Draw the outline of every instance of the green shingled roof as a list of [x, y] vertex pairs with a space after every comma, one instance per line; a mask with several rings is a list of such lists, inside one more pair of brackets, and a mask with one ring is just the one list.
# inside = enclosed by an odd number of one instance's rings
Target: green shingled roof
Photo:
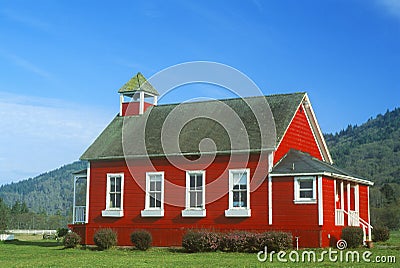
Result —
[[296, 150], [292, 149], [274, 166], [270, 175], [275, 176], [279, 175], [298, 176], [302, 174], [311, 174], [330, 175], [333, 177], [343, 178], [361, 182], [362, 183], [372, 185], [373, 183], [367, 180], [360, 178], [349, 172], [332, 165], [328, 163], [311, 156], [310, 154]]
[[158, 96], [159, 94], [156, 89], [152, 86], [140, 72], [139, 72], [133, 77], [118, 90], [118, 93], [127, 94], [133, 94], [139, 90], [141, 90], [152, 95]]
[[[81, 157], [82, 160], [88, 160], [122, 158], [127, 155], [132, 156], [148, 155], [153, 156], [161, 156], [167, 154], [199, 154], [199, 142], [206, 138], [212, 139], [216, 147], [202, 148], [202, 152], [215, 151], [222, 153], [229, 153], [233, 147], [239, 149], [246, 148], [252, 151], [271, 149], [279, 143], [306, 93], [292, 93], [257, 97], [230, 99], [224, 100], [162, 105], [151, 107], [142, 116], [127, 116], [123, 117], [117, 116], [113, 120]], [[182, 115], [192, 115], [195, 114], [200, 115], [204, 113], [205, 117], [198, 117], [184, 125], [179, 132], [179, 150], [169, 150], [165, 152], [161, 144], [161, 130], [166, 120], [170, 122], [177, 122]], [[228, 135], [227, 127], [205, 116], [211, 114], [213, 118], [221, 112], [221, 103], [233, 110], [243, 124], [245, 129], [241, 129], [248, 135], [248, 145], [234, 134]], [[251, 107], [260, 107], [266, 100], [269, 104], [273, 117], [271, 121], [264, 122], [265, 129], [261, 131]], [[265, 139], [261, 139], [261, 133], [266, 133]], [[126, 142], [122, 145], [122, 139], [133, 142]], [[233, 119], [225, 117], [228, 121]], [[276, 141], [272, 139], [276, 135]], [[237, 130], [238, 136], [241, 131]], [[221, 122], [229, 124], [232, 122]], [[142, 136], [145, 138], [137, 138]]]

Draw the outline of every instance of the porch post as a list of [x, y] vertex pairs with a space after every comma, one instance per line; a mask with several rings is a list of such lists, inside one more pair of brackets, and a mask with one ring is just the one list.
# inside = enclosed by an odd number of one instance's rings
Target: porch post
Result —
[[350, 215], [350, 203], [351, 205], [350, 201], [351, 193], [350, 184], [351, 183], [347, 182], [347, 203], [348, 219], [348, 225], [349, 227], [351, 222]]
[[76, 214], [75, 216], [76, 204], [76, 184], [77, 178], [78, 177], [74, 176], [73, 192], [73, 218], [72, 223], [75, 224], [75, 218]]
[[340, 196], [341, 198], [341, 209], [344, 210], [344, 185], [343, 181], [340, 182], [340, 186], [341, 190], [340, 188], [341, 194], [340, 192], [341, 196]]

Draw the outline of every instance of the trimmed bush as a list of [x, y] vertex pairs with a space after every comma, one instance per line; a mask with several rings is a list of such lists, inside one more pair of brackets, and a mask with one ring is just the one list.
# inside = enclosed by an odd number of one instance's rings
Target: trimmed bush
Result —
[[292, 248], [293, 238], [291, 233], [276, 231], [273, 231], [269, 232], [265, 232], [261, 234], [259, 234], [258, 239], [259, 250], [263, 250], [266, 246], [268, 251], [269, 252], [273, 251], [278, 252], [282, 250], [287, 250], [291, 248]]
[[137, 249], [145, 251], [151, 247], [152, 239], [151, 233], [145, 230], [137, 230], [133, 232], [130, 237], [131, 238], [131, 242], [134, 244]]
[[377, 226], [372, 229], [373, 241], [378, 242], [383, 241], [387, 241], [390, 237], [390, 233], [388, 228], [386, 227], [381, 226]]
[[286, 250], [292, 247], [292, 236], [290, 233], [280, 232], [273, 232], [257, 233], [242, 231], [236, 231], [228, 233], [219, 233], [204, 230], [200, 231], [189, 231], [183, 236], [182, 245], [185, 250], [189, 252], [197, 252], [214, 251], [218, 249], [227, 252], [257, 252], [265, 249], [266, 246], [269, 252], [273, 250], [277, 252], [281, 250]]
[[183, 236], [182, 243], [182, 247], [188, 252], [200, 252], [215, 251], [218, 249], [219, 245], [219, 235], [216, 233], [206, 230], [190, 230]]
[[65, 236], [69, 231], [69, 229], [67, 228], [61, 228], [57, 229], [57, 237], [60, 238]]
[[341, 239], [345, 240], [347, 243], [347, 247], [350, 248], [355, 248], [361, 246], [363, 242], [363, 230], [359, 227], [346, 227], [342, 229], [342, 232]]
[[63, 242], [64, 248], [73, 248], [77, 247], [80, 243], [81, 242], [81, 238], [77, 233], [73, 232], [68, 232], [64, 237]]
[[242, 231], [235, 231], [235, 232], [220, 234], [220, 238], [219, 249], [223, 251], [230, 252], [258, 252], [259, 250], [258, 239], [260, 234]]
[[105, 250], [110, 248], [116, 246], [117, 242], [117, 233], [115, 232], [111, 229], [109, 228], [105, 228], [107, 229], [100, 229], [95, 233], [94, 238], [94, 242], [101, 250]]

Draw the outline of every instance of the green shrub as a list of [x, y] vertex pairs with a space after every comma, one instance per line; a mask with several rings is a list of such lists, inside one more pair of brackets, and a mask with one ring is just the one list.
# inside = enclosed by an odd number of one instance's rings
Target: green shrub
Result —
[[73, 248], [77, 247], [80, 243], [81, 242], [81, 238], [77, 233], [73, 232], [70, 232], [65, 235], [63, 240], [63, 244], [65, 248]]
[[387, 241], [390, 237], [390, 232], [388, 228], [386, 227], [381, 226], [377, 226], [372, 229], [373, 241], [377, 242], [382, 241]]
[[104, 228], [106, 229], [100, 229], [95, 233], [94, 238], [94, 243], [100, 248], [98, 249], [104, 250], [108, 249], [117, 245], [117, 233], [113, 231], [113, 230], [109, 228]]
[[347, 247], [350, 248], [355, 248], [361, 246], [363, 242], [363, 230], [359, 227], [346, 227], [342, 229], [342, 232], [341, 239], [345, 240], [347, 243]]
[[197, 231], [187, 231], [182, 240], [182, 245], [185, 250], [189, 252], [202, 252], [219, 250], [229, 252], [257, 252], [265, 249], [266, 246], [269, 252], [273, 250], [277, 252], [281, 250], [286, 250], [292, 247], [292, 236], [290, 233], [280, 232], [274, 232], [256, 233], [244, 231], [237, 231], [226, 233], [217, 233], [205, 230]]
[[232, 252], [255, 252], [259, 251], [258, 238], [260, 234], [243, 231], [235, 231], [235, 232], [220, 234], [220, 238], [219, 249], [223, 251]]
[[137, 230], [133, 232], [130, 237], [131, 238], [131, 242], [135, 245], [136, 248], [140, 250], [144, 250], [144, 251], [151, 247], [152, 239], [151, 233], [145, 230]]
[[60, 238], [65, 236], [69, 231], [69, 229], [67, 228], [58, 228], [57, 231], [57, 237]]
[[217, 233], [206, 230], [190, 230], [183, 236], [182, 243], [182, 247], [188, 252], [200, 252], [215, 251], [218, 249], [219, 245], [219, 236]]
[[286, 250], [292, 248], [293, 242], [293, 238], [291, 233], [276, 231], [269, 231], [271, 232], [266, 232], [259, 234], [258, 239], [259, 250], [263, 250], [266, 246], [268, 251], [269, 252], [273, 251], [278, 252], [282, 250]]

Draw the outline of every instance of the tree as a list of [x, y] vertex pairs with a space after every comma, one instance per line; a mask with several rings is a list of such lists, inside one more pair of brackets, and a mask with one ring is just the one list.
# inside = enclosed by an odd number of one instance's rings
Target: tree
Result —
[[0, 198], [0, 233], [4, 232], [7, 228], [8, 227], [9, 215], [9, 207], [4, 203], [2, 198]]

